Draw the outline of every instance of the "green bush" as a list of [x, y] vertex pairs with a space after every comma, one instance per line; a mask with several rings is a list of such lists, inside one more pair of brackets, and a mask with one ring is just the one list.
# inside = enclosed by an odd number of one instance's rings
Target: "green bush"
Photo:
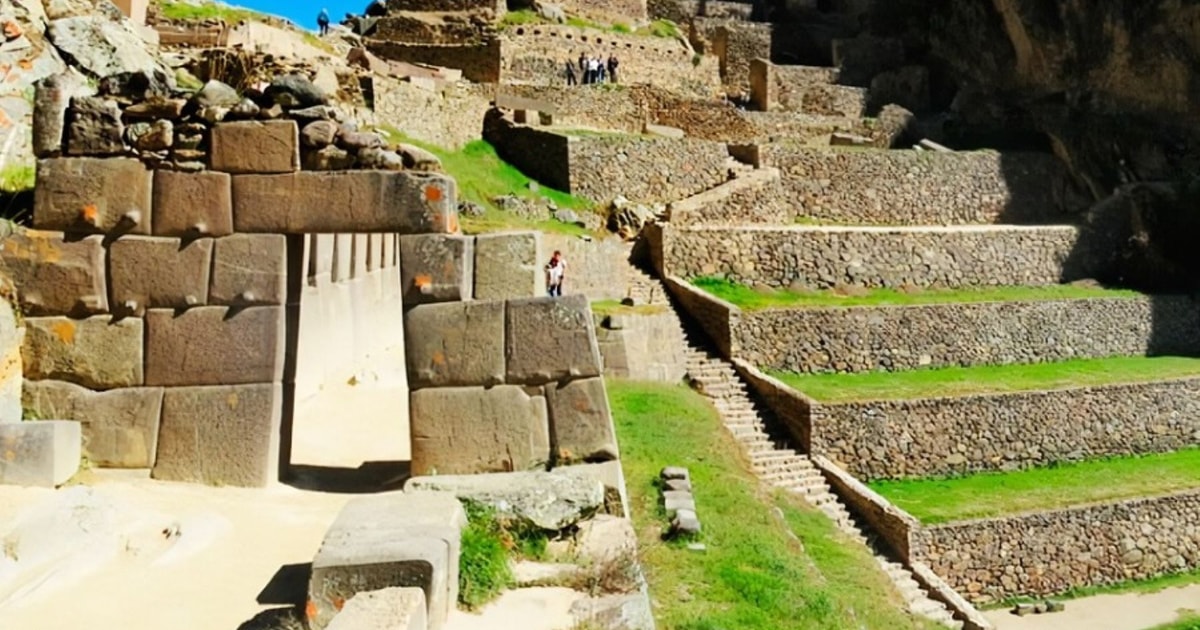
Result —
[[462, 532], [460, 557], [459, 602], [468, 609], [476, 609], [491, 600], [512, 583], [512, 575], [508, 560], [509, 554], [504, 542], [504, 531], [492, 509], [472, 503], [467, 503], [468, 525]]

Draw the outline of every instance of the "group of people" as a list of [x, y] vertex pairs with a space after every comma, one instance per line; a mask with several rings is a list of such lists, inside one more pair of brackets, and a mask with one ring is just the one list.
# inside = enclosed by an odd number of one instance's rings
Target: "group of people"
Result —
[[566, 81], [568, 86], [580, 84], [617, 83], [617, 74], [619, 62], [615, 55], [610, 55], [605, 61], [601, 54], [594, 57], [588, 57], [585, 53], [581, 53], [577, 61], [567, 60], [565, 64]]

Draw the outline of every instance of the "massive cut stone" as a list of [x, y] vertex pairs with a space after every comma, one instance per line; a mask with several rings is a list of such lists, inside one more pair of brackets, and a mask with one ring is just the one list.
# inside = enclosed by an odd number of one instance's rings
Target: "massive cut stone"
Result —
[[357, 498], [348, 502], [327, 533], [314, 560], [309, 590], [309, 622], [316, 628], [323, 628], [344, 603], [358, 593], [393, 587], [416, 587], [422, 589], [427, 606], [430, 628], [440, 628], [457, 599], [461, 532], [467, 523], [465, 511], [452, 494], [422, 492], [407, 494], [397, 493]]
[[507, 304], [506, 355], [507, 359], [507, 383], [540, 384], [572, 378], [599, 376], [601, 368], [593, 321], [587, 297], [582, 295], [574, 295], [565, 297], [510, 300]]
[[237, 234], [215, 240], [211, 290], [209, 296], [209, 303], [235, 306], [285, 304], [287, 288], [287, 237], [280, 235]]
[[366, 592], [360, 592], [349, 599], [342, 609], [327, 627], [327, 630], [426, 630], [428, 626], [427, 608], [424, 593], [420, 588], [408, 587], [395, 587]]
[[25, 374], [26, 378], [62, 380], [94, 389], [105, 389], [143, 385], [143, 321], [135, 318], [113, 320], [106, 316], [95, 316], [85, 319], [77, 320], [64, 317], [39, 317], [26, 319], [26, 334], [22, 351]]
[[404, 315], [404, 327], [409, 383], [411, 388], [474, 385], [489, 386], [502, 383], [504, 379], [504, 323], [505, 311], [503, 302], [454, 302], [450, 303], [421, 305], [411, 309]]
[[295, 121], [287, 120], [270, 121], [249, 121], [216, 124], [213, 128], [210, 137], [210, 166], [213, 170], [231, 173], [287, 173], [298, 171], [300, 167], [299, 146], [299, 132]]
[[619, 457], [616, 437], [603, 379], [598, 377], [562, 383], [545, 385], [545, 390], [551, 429], [552, 449], [556, 462], [568, 463], [582, 461], [591, 462], [613, 460]]
[[279, 461], [279, 436], [283, 387], [276, 383], [224, 386], [167, 388], [164, 394], [156, 460], [152, 473], [155, 479], [247, 487], [264, 487], [276, 479]]
[[405, 491], [439, 491], [451, 493], [463, 500], [473, 501], [493, 507], [500, 514], [513, 517], [544, 530], [557, 531], [591, 517], [604, 505], [604, 486], [599, 481], [580, 475], [561, 474], [555, 471], [526, 471], [483, 475], [442, 475], [412, 478], [405, 485]]
[[580, 476], [586, 479], [600, 482], [603, 486], [605, 494], [604, 507], [604, 512], [611, 515], [622, 517], [629, 514], [628, 499], [626, 493], [626, 485], [624, 475], [619, 461], [614, 460], [606, 462], [555, 467], [554, 471], [561, 474]]
[[81, 457], [81, 437], [80, 426], [78, 422], [47, 420], [0, 424], [0, 485], [14, 485], [54, 487], [66, 482], [78, 469]]
[[65, 241], [61, 232], [48, 232], [33, 230], [21, 230], [0, 241], [0, 256], [7, 274], [19, 289], [18, 296], [21, 309], [29, 315], [71, 315], [79, 317], [108, 311], [108, 304], [103, 239], [99, 236], [88, 237], [75, 241]]
[[155, 235], [193, 238], [199, 236], [223, 236], [233, 233], [232, 196], [230, 174], [211, 171], [192, 173], [157, 169], [154, 174], [153, 185], [153, 231]]
[[478, 235], [475, 242], [474, 285], [474, 298], [478, 300], [496, 300], [537, 297], [545, 294], [545, 279], [541, 264], [542, 255], [540, 234], [536, 232], [521, 232]]
[[81, 156], [97, 156], [120, 155], [126, 151], [123, 139], [124, 126], [121, 120], [121, 111], [116, 101], [102, 97], [82, 96], [72, 99], [71, 104], [72, 115], [67, 138], [67, 149], [69, 154]]
[[472, 295], [474, 255], [473, 257], [473, 237], [427, 234], [402, 236], [400, 244], [403, 300], [406, 305], [435, 302], [471, 300]]
[[412, 469], [414, 474], [464, 474], [524, 470], [546, 465], [550, 455], [545, 399], [540, 396], [529, 396], [522, 388], [515, 386], [498, 386], [489, 389], [465, 387], [459, 388], [430, 388], [412, 392], [410, 396], [410, 418], [412, 441]]
[[126, 158], [51, 158], [38, 161], [34, 205], [34, 223], [38, 228], [89, 233], [118, 231], [139, 234], [151, 234], [152, 184], [151, 172], [138, 160]]
[[98, 393], [64, 381], [29, 381], [24, 383], [23, 406], [41, 418], [56, 418], [76, 421], [82, 424], [83, 451], [91, 462], [102, 467], [125, 468], [149, 468], [154, 465], [163, 395], [162, 388], [122, 388]]
[[172, 86], [171, 76], [126, 19], [112, 18], [93, 13], [50, 20], [47, 33], [56, 48], [70, 58], [75, 66], [82, 68], [90, 76], [100, 77], [102, 90], [111, 94], [122, 93], [128, 96], [144, 98], [153, 95], [166, 96]]
[[284, 308], [280, 306], [251, 307], [234, 311], [227, 307], [196, 307], [180, 313], [170, 310], [153, 309], [146, 312], [146, 384], [159, 386], [212, 385], [275, 382], [281, 380], [284, 352]]
[[72, 68], [66, 71], [46, 77], [35, 84], [33, 116], [33, 149], [36, 157], [56, 157], [62, 154], [67, 126], [66, 113], [72, 98], [94, 94], [94, 89], [88, 86], [86, 78]]
[[179, 238], [153, 237], [122, 237], [111, 244], [109, 250], [109, 263], [114, 312], [141, 316], [148, 308], [185, 308], [207, 304], [212, 261], [213, 239], [208, 238], [183, 241]]
[[306, 171], [279, 175], [240, 175], [233, 178], [234, 217], [236, 230], [241, 232], [296, 233], [389, 232], [409, 234], [430, 232], [453, 233], [458, 231], [454, 179], [437, 174], [361, 170], [333, 172]]

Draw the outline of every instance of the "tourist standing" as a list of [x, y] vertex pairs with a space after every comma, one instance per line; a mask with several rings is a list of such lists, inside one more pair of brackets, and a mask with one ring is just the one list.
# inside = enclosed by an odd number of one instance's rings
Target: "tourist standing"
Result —
[[595, 60], [597, 68], [598, 82], [603, 83], [606, 81], [606, 77], [604, 60], [602, 55], [598, 55]]
[[546, 277], [549, 297], [562, 297], [562, 286], [565, 276], [565, 270], [566, 264], [562, 256], [561, 252], [556, 250], [546, 267]]
[[323, 8], [320, 12], [317, 19], [320, 35], [324, 36], [328, 34], [330, 22], [330, 17], [327, 9]]
[[573, 86], [577, 84], [577, 79], [574, 62], [567, 60], [565, 64], [566, 78], [566, 84], [569, 86]]
[[619, 65], [619, 62], [615, 55], [610, 54], [607, 63], [608, 75], [609, 81], [615, 84], [618, 80], [617, 70]]

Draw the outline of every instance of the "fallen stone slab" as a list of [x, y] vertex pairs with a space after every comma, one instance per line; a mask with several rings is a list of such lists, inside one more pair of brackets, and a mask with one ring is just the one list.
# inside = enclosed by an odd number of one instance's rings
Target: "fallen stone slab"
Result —
[[687, 491], [663, 491], [664, 508], [668, 515], [673, 514], [681, 510], [685, 510], [695, 512], [696, 509], [694, 500], [691, 493]]
[[696, 535], [700, 533], [701, 529], [701, 524], [695, 512], [690, 510], [682, 509], [676, 512], [671, 522], [671, 533], [676, 536], [683, 535]]
[[428, 629], [427, 608], [424, 593], [420, 588], [410, 587], [395, 587], [359, 593], [350, 598], [328, 626], [326, 630], [424, 630]]
[[580, 626], [602, 630], [654, 630], [654, 624], [648, 596], [640, 591], [634, 593], [609, 595], [597, 598], [587, 598], [579, 600], [572, 605], [570, 612]]
[[616, 460], [619, 456], [616, 436], [603, 378], [589, 378], [544, 386], [550, 421], [553, 451], [556, 462], [599, 461]]
[[28, 486], [55, 487], [64, 483], [78, 470], [81, 457], [81, 428], [79, 422], [54, 420], [44, 420], [0, 424], [0, 484]]
[[36, 176], [39, 183], [35, 190], [34, 203], [34, 224], [37, 228], [70, 232], [97, 233], [120, 232], [151, 235], [152, 175], [140, 160], [128, 158], [49, 158], [38, 161]]
[[606, 514], [622, 517], [629, 515], [628, 502], [624, 474], [619, 461], [614, 460], [606, 462], [555, 467], [554, 472], [562, 474], [577, 475], [589, 480], [599, 481], [604, 487], [605, 497], [603, 510]]
[[120, 468], [149, 468], [154, 465], [157, 446], [163, 395], [163, 388], [121, 388], [99, 393], [67, 382], [50, 380], [42, 381], [26, 380], [22, 400], [24, 408], [43, 418], [57, 418], [76, 421], [81, 424], [84, 453], [93, 464], [103, 467]]
[[412, 478], [405, 485], [405, 492], [426, 491], [439, 491], [452, 493], [460, 499], [472, 501], [493, 507], [499, 514], [513, 517], [548, 531], [557, 531], [591, 517], [603, 506], [604, 490], [601, 483], [575, 475], [569, 475], [551, 471], [530, 471], [479, 475], [442, 475]]
[[530, 396], [522, 387], [502, 385], [489, 388], [477, 387], [448, 387], [419, 389], [410, 393], [410, 413], [412, 470], [415, 475], [436, 474], [468, 474], [522, 470], [545, 467], [550, 458], [549, 433], [544, 396]]
[[548, 297], [507, 301], [507, 328], [506, 333], [507, 383], [539, 384], [568, 379], [601, 376], [601, 363], [588, 298], [582, 294], [556, 298]]
[[503, 301], [486, 302], [454, 302], [418, 305], [404, 314], [405, 347], [407, 358], [409, 384], [411, 388], [479, 385], [488, 386], [503, 383], [505, 373], [504, 350], [504, 327], [505, 309]]
[[47, 315], [69, 315], [78, 317], [107, 312], [109, 308], [103, 236], [91, 236], [72, 241], [65, 241], [63, 233], [35, 230], [21, 230], [4, 239], [0, 246], [0, 258], [9, 277], [20, 290], [18, 294], [19, 306], [25, 314], [38, 316]]
[[667, 480], [677, 479], [687, 481], [690, 483], [690, 476], [688, 470], [682, 467], [664, 467], [661, 472], [660, 475], [662, 479]]
[[104, 389], [141, 386], [144, 382], [143, 361], [143, 321], [134, 317], [114, 321], [109, 316], [95, 316], [84, 319], [73, 319], [65, 317], [32, 317], [25, 320], [26, 332], [22, 350], [25, 378], [44, 380], [63, 380], [94, 389]]
[[683, 479], [666, 479], [663, 486], [665, 490], [672, 491], [682, 491], [691, 492], [692, 488], [690, 481]]

